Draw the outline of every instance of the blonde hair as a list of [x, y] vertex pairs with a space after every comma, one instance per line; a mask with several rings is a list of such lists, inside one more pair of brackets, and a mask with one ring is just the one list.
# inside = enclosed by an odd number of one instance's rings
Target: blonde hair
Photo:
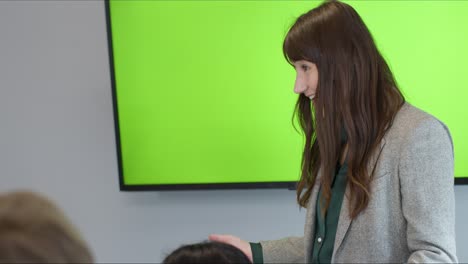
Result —
[[27, 191], [17, 191], [0, 195], [0, 262], [5, 263], [86, 263], [93, 262], [93, 258], [91, 253], [86, 244], [72, 224], [55, 204], [46, 198], [38, 194]]

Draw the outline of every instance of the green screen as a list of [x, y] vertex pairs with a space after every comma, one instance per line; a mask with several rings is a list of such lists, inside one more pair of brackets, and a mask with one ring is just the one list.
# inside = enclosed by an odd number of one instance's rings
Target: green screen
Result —
[[[282, 55], [282, 41], [288, 29], [297, 17], [321, 2], [314, 1], [110, 1], [109, 5], [114, 81], [120, 138], [120, 159], [124, 186], [155, 185], [287, 182], [298, 181], [303, 138], [292, 126], [292, 115], [297, 96], [293, 92], [295, 72]], [[468, 177], [468, 139], [462, 135], [468, 131], [468, 15], [468, 1], [398, 1], [347, 1], [357, 10], [371, 31], [380, 50], [390, 65], [399, 85], [409, 102], [442, 120], [451, 130], [455, 148], [455, 177]]]

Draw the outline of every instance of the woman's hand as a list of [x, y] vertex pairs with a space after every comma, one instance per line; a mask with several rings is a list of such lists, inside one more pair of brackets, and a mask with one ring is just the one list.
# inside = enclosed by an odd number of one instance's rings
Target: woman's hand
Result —
[[231, 245], [237, 248], [243, 252], [248, 258], [253, 264], [253, 262], [252, 251], [249, 242], [242, 240], [239, 238], [235, 236], [229, 235], [223, 235], [213, 234], [208, 236], [209, 240], [217, 242], [219, 242]]

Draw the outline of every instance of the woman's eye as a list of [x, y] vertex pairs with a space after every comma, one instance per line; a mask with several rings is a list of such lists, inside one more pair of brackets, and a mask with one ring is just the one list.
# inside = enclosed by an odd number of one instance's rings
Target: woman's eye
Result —
[[302, 70], [306, 71], [310, 68], [306, 65], [303, 65], [301, 66]]

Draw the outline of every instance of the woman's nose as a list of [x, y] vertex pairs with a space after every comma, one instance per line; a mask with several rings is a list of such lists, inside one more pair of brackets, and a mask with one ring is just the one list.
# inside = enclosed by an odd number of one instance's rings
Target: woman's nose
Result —
[[297, 94], [301, 94], [301, 93], [305, 92], [306, 88], [305, 86], [301, 85], [295, 84], [294, 88], [294, 92]]

